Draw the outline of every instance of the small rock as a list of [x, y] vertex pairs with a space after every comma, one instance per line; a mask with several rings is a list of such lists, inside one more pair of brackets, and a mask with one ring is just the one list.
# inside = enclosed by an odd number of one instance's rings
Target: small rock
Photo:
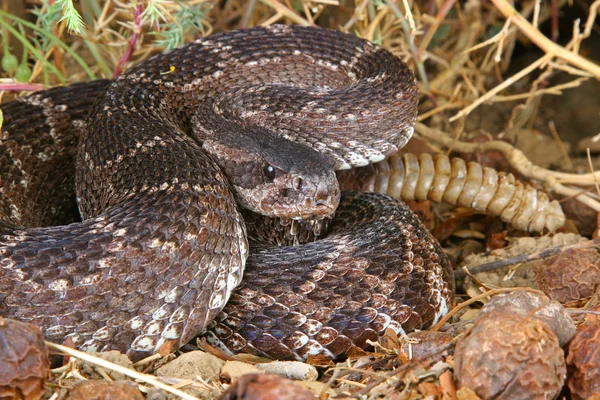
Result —
[[[103, 375], [97, 372], [100, 369], [108, 375], [112, 380], [116, 381], [128, 379], [125, 375], [116, 371], [101, 367], [95, 364], [83, 360], [77, 359], [76, 364], [82, 374], [86, 377], [92, 380], [95, 379], [103, 379]], [[132, 361], [125, 355], [113, 349], [112, 351], [92, 353], [91, 354], [102, 359], [127, 368], [132, 368]]]
[[334, 398], [338, 393], [327, 384], [323, 382], [313, 381], [296, 381], [295, 383], [310, 390], [318, 398], [323, 398], [327, 399], [330, 398]]
[[259, 374], [263, 372], [253, 365], [239, 361], [227, 361], [222, 367], [220, 371], [220, 375], [222, 379], [229, 381], [233, 381], [244, 375], [249, 374]]
[[0, 399], [11, 399], [36, 400], [42, 397], [45, 392], [45, 384], [50, 374], [48, 352], [44, 342], [44, 337], [38, 328], [32, 324], [24, 323], [9, 319], [0, 318]]
[[102, 381], [83, 381], [70, 390], [65, 400], [112, 400], [116, 399], [123, 400], [144, 400], [144, 396], [142, 394], [135, 386], [130, 384]]
[[155, 374], [158, 376], [172, 377], [182, 379], [196, 380], [198, 376], [207, 381], [218, 379], [220, 369], [226, 362], [210, 354], [200, 351], [192, 351], [181, 355], [158, 369]]
[[282, 399], [305, 400], [315, 400], [316, 398], [309, 390], [297, 384], [293, 381], [276, 375], [264, 374], [247, 374], [234, 381], [233, 383], [224, 394], [223, 400], [278, 400]]
[[302, 362], [294, 361], [274, 361], [276, 362], [265, 363], [256, 365], [257, 368], [265, 372], [281, 376], [290, 379], [308, 381], [314, 381], [318, 378], [318, 373], [315, 367]]
[[493, 313], [486, 319], [481, 319], [476, 322], [468, 335], [458, 340], [455, 350], [455, 374], [459, 388], [467, 387], [475, 391], [480, 398], [502, 400], [555, 399], [560, 392], [566, 376], [566, 367], [563, 352], [554, 333], [546, 324], [535, 318], [523, 317], [517, 314]]
[[491, 314], [495, 313], [508, 314], [518, 316], [525, 318], [534, 318], [546, 323], [554, 333], [558, 339], [561, 347], [567, 344], [576, 332], [576, 328], [570, 316], [560, 303], [551, 300], [546, 296], [537, 293], [525, 291], [517, 291], [509, 293], [494, 296], [483, 308], [475, 320], [474, 324], [484, 319], [492, 318]]
[[600, 397], [600, 324], [596, 322], [583, 325], [579, 327], [578, 331], [569, 344], [568, 349], [568, 353], [566, 361], [570, 371], [571, 375], [568, 381], [568, 385], [573, 400], [583, 400], [592, 398], [594, 395]]

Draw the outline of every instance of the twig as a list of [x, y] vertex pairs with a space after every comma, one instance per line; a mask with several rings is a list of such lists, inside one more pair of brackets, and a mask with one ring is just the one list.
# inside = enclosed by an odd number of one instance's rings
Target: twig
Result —
[[426, 92], [430, 92], [429, 82], [423, 61], [420, 56], [414, 41], [415, 33], [414, 20], [409, 8], [405, 5], [405, 10], [407, 14], [406, 19], [397, 6], [391, 0], [384, 0], [398, 19], [403, 31], [417, 68], [419, 76]]
[[128, 43], [127, 49], [123, 55], [120, 59], [116, 67], [113, 75], [113, 79], [120, 75], [125, 64], [130, 58], [140, 37], [141, 33], [142, 16], [144, 9], [144, 3], [140, 2], [134, 9], [134, 26], [132, 30], [132, 34]]
[[600, 315], [600, 311], [591, 310], [585, 309], [566, 309], [567, 312], [572, 315], [584, 314], [589, 315]]
[[586, 77], [581, 77], [568, 82], [550, 87], [536, 90], [526, 93], [517, 94], [515, 95], [503, 96], [497, 95], [493, 102], [503, 102], [514, 101], [541, 95], [545, 94], [556, 95], [561, 95], [563, 89], [569, 89], [573, 88], [580, 87], [582, 83], [587, 81], [589, 79]]
[[[564, 145], [564, 144], [559, 135], [553, 120], [548, 122], [548, 127], [559, 150], [563, 159], [563, 161], [567, 167], [568, 170], [573, 170], [573, 164], [567, 150]], [[594, 168], [591, 168], [592, 173]]]
[[506, 18], [512, 17], [514, 24], [518, 27], [520, 31], [545, 52], [547, 56], [560, 58], [579, 68], [587, 71], [592, 74], [595, 78], [600, 80], [600, 66], [575, 53], [569, 51], [553, 42], [542, 34], [534, 27], [519, 13], [505, 0], [491, 0], [498, 10], [500, 10]]
[[500, 288], [492, 289], [465, 301], [457, 305], [447, 314], [435, 325], [429, 331], [437, 331], [455, 314], [462, 309], [476, 302], [489, 297], [495, 295], [503, 293], [508, 293], [518, 291], [525, 291], [544, 295], [545, 294], [541, 291], [527, 287], [515, 287], [511, 288]]
[[176, 395], [187, 400], [199, 400], [199, 398], [190, 395], [180, 390], [163, 383], [155, 377], [151, 375], [145, 374], [139, 372], [113, 363], [87, 353], [83, 352], [61, 345], [45, 341], [47, 347], [57, 350], [68, 355], [94, 364], [123, 374], [131, 378], [142, 381], [146, 383]]
[[310, 22], [303, 18], [299, 15], [283, 5], [276, 0], [261, 0], [264, 4], [272, 8], [281, 14], [290, 19], [296, 23], [301, 25], [308, 26], [312, 25]]
[[469, 106], [464, 108], [449, 119], [452, 122], [462, 117], [467, 115], [477, 107], [493, 97], [498, 93], [529, 74], [530, 73], [537, 68], [543, 65], [551, 60], [553, 56], [552, 54], [547, 54], [531, 64], [514, 75], [508, 78], [500, 84], [493, 88], [470, 104]]
[[25, 91], [36, 91], [45, 89], [44, 85], [27, 83], [20, 83], [14, 82], [16, 83], [0, 83], [0, 91], [18, 91], [16, 92]]
[[[587, 147], [586, 152], [587, 158], [589, 167], [592, 172], [594, 171], [594, 168], [591, 156], [590, 149], [588, 148]], [[600, 194], [600, 185], [597, 178], [594, 181], [594, 184], [597, 194]]]
[[[568, 245], [561, 245], [531, 253], [517, 256], [503, 260], [494, 261], [478, 265], [467, 270], [471, 274], [475, 274], [505, 268], [513, 265], [550, 257], [558, 253], [573, 249], [582, 249], [587, 248], [600, 247], [600, 238], [586, 241]], [[455, 278], [459, 279], [464, 277], [468, 274], [463, 270], [456, 270], [454, 273]]]

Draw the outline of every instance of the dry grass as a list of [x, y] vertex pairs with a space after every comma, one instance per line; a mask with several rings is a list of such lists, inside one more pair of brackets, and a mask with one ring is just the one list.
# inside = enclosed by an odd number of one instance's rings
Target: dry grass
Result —
[[[3, 0], [2, 23], [3, 49], [9, 44], [19, 63], [24, 59], [32, 71], [23, 82], [15, 82], [9, 73], [0, 82], [0, 94], [38, 89], [48, 85], [113, 76], [158, 52], [199, 36], [230, 29], [278, 23], [316, 25], [352, 33], [380, 44], [405, 60], [417, 73], [421, 94], [420, 115], [416, 133], [441, 151], [457, 150], [465, 152], [499, 151], [523, 177], [540, 181], [552, 192], [561, 196], [575, 196], [587, 206], [600, 212], [600, 194], [587, 189], [597, 184], [600, 173], [574, 174], [555, 171], [533, 165], [522, 152], [506, 141], [494, 140], [483, 143], [469, 143], [469, 118], [483, 106], [510, 104], [509, 119], [494, 138], [502, 138], [508, 131], [530, 126], [538, 113], [541, 97], [560, 96], [566, 91], [600, 79], [600, 66], [580, 54], [587, 38], [599, 31], [596, 18], [600, 2], [574, 1], [586, 10], [587, 18], [574, 24], [569, 42], [559, 46], [537, 28], [548, 20], [554, 28], [562, 9], [569, 6], [566, 1], [520, 1], [516, 10], [505, 0], [480, 1], [430, 0], [358, 0], [351, 2], [332, 0], [286, 0], [214, 1], [192, 0], [184, 2], [151, 0], [142, 2], [81, 0], [79, 9], [85, 25], [80, 34], [69, 34], [66, 27], [68, 20], [58, 21], [62, 14], [51, 1], [31, 1], [27, 9], [21, 9], [22, 0]], [[452, 366], [427, 359], [411, 362], [399, 358], [397, 348], [380, 348], [371, 362], [358, 365], [354, 360], [325, 372], [326, 379], [339, 393], [366, 398], [419, 398], [428, 389], [419, 384], [438, 376], [439, 398], [452, 399], [456, 394], [445, 376]], [[513, 53], [519, 45], [527, 47], [538, 56], [521, 69], [513, 67]], [[549, 85], [558, 74], [566, 78], [559, 84]], [[151, 386], [156, 379], [135, 376]], [[32, 3], [39, 8], [38, 17], [31, 16]], [[357, 371], [363, 375], [358, 380], [350, 376]], [[49, 35], [40, 32], [50, 28]]]

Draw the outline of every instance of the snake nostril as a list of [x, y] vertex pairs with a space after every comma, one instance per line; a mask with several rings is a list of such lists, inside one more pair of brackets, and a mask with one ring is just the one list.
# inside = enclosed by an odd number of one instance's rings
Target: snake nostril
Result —
[[293, 188], [298, 191], [302, 191], [303, 187], [304, 187], [302, 178], [298, 178], [300, 177], [293, 179]]
[[329, 191], [326, 185], [320, 184], [319, 185], [315, 193], [314, 197], [316, 201], [316, 204], [320, 205], [323, 204], [327, 204], [329, 197]]

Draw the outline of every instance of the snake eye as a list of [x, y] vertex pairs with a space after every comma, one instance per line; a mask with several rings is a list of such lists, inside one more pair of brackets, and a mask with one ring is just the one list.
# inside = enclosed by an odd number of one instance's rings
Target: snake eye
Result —
[[268, 179], [273, 180], [276, 176], [276, 170], [273, 166], [269, 165], [266, 165], [263, 170], [265, 175]]

